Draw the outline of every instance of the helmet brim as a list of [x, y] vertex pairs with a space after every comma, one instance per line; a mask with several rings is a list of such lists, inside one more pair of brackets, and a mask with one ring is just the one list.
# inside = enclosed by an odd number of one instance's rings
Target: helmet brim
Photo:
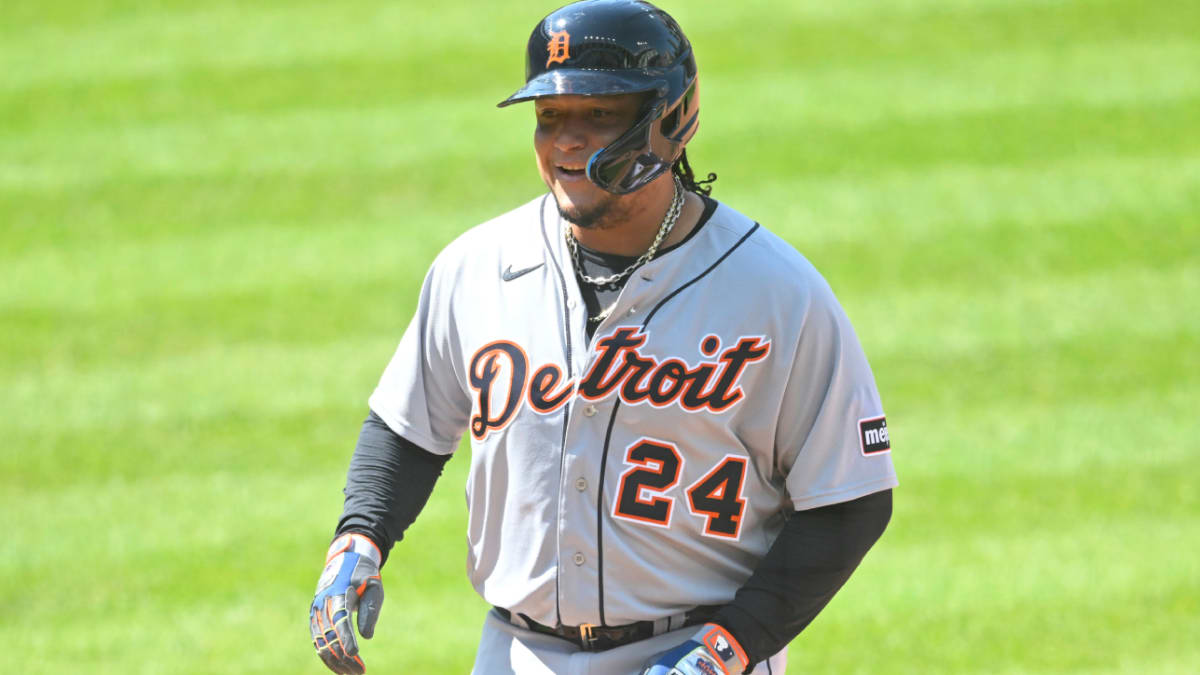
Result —
[[641, 75], [628, 75], [620, 72], [576, 69], [570, 68], [559, 68], [542, 73], [529, 81], [520, 89], [502, 102], [498, 103], [496, 107], [504, 107], [512, 104], [548, 96], [567, 95], [599, 96], [629, 94], [656, 91], [663, 95], [668, 86], [667, 80]]

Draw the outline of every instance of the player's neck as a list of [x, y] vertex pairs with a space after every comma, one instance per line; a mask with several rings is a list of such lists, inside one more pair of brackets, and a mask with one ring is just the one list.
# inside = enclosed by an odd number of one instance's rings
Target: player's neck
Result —
[[[632, 257], [641, 255], [649, 248], [655, 238], [674, 197], [674, 182], [668, 175], [628, 196], [629, 201], [621, 204], [611, 214], [595, 227], [583, 228], [572, 225], [572, 230], [578, 242], [587, 248], [598, 252]], [[703, 209], [702, 201], [694, 194], [685, 192], [683, 208], [678, 219], [660, 249], [681, 241], [697, 222]]]

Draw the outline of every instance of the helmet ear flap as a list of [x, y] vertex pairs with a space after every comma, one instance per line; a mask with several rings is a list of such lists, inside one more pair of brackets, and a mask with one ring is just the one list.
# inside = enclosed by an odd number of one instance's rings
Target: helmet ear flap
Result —
[[674, 108], [664, 117], [660, 132], [670, 141], [681, 144], [686, 144], [694, 134], [697, 128], [698, 108], [698, 78], [694, 78], [687, 90], [680, 98]]
[[664, 136], [671, 137], [674, 133], [679, 124], [681, 116], [682, 105], [677, 105], [669, 114], [664, 117], [661, 124], [661, 131]]

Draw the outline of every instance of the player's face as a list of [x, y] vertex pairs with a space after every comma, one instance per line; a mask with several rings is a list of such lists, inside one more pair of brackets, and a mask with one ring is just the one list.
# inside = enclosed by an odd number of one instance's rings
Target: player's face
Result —
[[636, 122], [645, 95], [641, 94], [590, 96], [566, 95], [546, 97], [535, 100], [537, 123], [535, 133], [535, 148], [540, 174], [552, 192], [565, 219], [581, 227], [600, 226], [620, 198], [595, 185], [586, 176], [587, 161], [592, 155], [618, 138]]

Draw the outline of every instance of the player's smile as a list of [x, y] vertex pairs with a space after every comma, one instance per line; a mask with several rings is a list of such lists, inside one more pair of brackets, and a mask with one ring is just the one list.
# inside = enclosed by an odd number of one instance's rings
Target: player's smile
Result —
[[574, 165], [557, 164], [555, 167], [557, 180], [564, 183], [575, 182], [581, 180], [586, 180], [586, 165], [572, 166]]
[[628, 94], [609, 96], [588, 96], [568, 95], [543, 97], [535, 101], [537, 124], [535, 132], [535, 150], [541, 176], [554, 195], [562, 212], [578, 223], [592, 221], [603, 215], [618, 197], [591, 183], [586, 174], [587, 162], [593, 154], [621, 136], [637, 119], [645, 94]]

